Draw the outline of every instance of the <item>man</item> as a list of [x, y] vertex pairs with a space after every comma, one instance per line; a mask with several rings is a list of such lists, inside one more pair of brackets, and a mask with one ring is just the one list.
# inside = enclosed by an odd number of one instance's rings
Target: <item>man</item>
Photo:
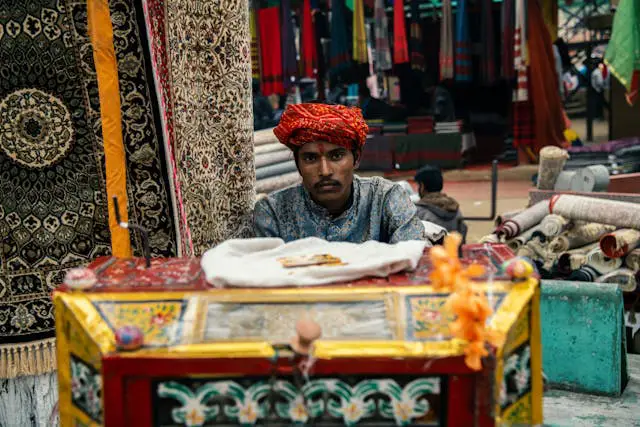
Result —
[[288, 106], [274, 132], [279, 141], [292, 150], [302, 180], [301, 184], [278, 191], [257, 202], [254, 213], [255, 232], [257, 237], [278, 237], [287, 242], [308, 237], [318, 237], [330, 241], [344, 241], [356, 243], [372, 240], [388, 243], [424, 239], [424, 226], [416, 215], [416, 209], [405, 191], [398, 185], [379, 177], [369, 178], [360, 178], [354, 175], [369, 130], [359, 109], [338, 105], [312, 104], [299, 104]]
[[458, 231], [466, 241], [467, 227], [464, 222], [460, 221], [463, 217], [459, 209], [459, 204], [452, 198], [441, 192], [443, 187], [443, 179], [442, 174], [439, 168], [434, 166], [426, 165], [419, 169], [415, 176], [415, 180], [418, 186], [421, 199], [416, 203], [418, 216], [421, 220], [434, 223], [444, 228], [448, 231]]

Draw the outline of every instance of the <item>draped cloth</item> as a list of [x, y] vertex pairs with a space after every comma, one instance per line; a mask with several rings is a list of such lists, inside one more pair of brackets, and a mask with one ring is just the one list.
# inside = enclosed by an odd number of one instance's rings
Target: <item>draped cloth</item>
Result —
[[261, 75], [262, 83], [262, 91], [263, 95], [268, 96], [272, 94], [284, 95], [282, 59], [281, 32], [279, 10], [278, 6], [258, 10], [258, 21], [261, 44], [262, 71]]
[[469, 37], [469, 31], [467, 5], [467, 0], [459, 0], [456, 16], [455, 69], [455, 80], [463, 82], [472, 80], [471, 48], [471, 45]]
[[452, 79], [454, 75], [453, 60], [453, 40], [452, 9], [451, 0], [442, 0], [442, 20], [440, 30], [441, 30], [439, 58], [440, 72], [440, 80]]
[[481, 62], [481, 72], [482, 78], [485, 83], [490, 84], [494, 82], [496, 77], [495, 62], [495, 49], [494, 28], [492, 0], [481, 0], [481, 30], [482, 40], [481, 47], [482, 51]]
[[527, 101], [529, 99], [528, 88], [527, 70], [528, 64], [527, 39], [526, 0], [515, 0], [515, 20], [514, 43], [514, 67], [517, 77], [517, 84], [514, 101], [519, 102]]
[[363, 64], [368, 63], [367, 40], [366, 35], [364, 13], [364, 7], [363, 0], [354, 0], [353, 25], [353, 58], [356, 63]]
[[389, 44], [389, 40], [388, 21], [384, 6], [384, 0], [375, 0], [374, 16], [375, 42], [375, 67], [377, 71], [386, 71], [392, 69], [392, 63], [391, 52]]
[[281, 0], [280, 10], [281, 14], [281, 18], [282, 32], [281, 36], [282, 62], [282, 71], [284, 87], [287, 89], [292, 86], [292, 80], [296, 80], [298, 76], [297, 51], [296, 49], [294, 31], [293, 27], [290, 0]]
[[632, 106], [637, 99], [640, 87], [640, 0], [621, 0], [615, 13], [611, 38], [607, 47], [605, 57], [605, 62], [611, 72], [623, 85], [627, 91], [627, 100]]
[[[260, 46], [258, 34], [257, 19], [257, 15], [255, 9], [250, 9], [250, 21], [251, 43], [251, 55], [252, 77], [254, 79], [260, 79]], [[310, 0], [306, 0], [307, 2]]]
[[411, 0], [411, 13], [410, 36], [410, 43], [411, 65], [414, 70], [421, 71], [425, 71], [426, 68], [424, 50], [422, 29], [420, 19], [419, 4], [419, 0]]
[[410, 62], [409, 55], [404, 9], [404, 4], [403, 0], [395, 0], [394, 3], [393, 13], [394, 21], [394, 47], [393, 52], [394, 64], [400, 64]]
[[311, 11], [311, 0], [303, 0], [302, 17], [301, 40], [301, 58], [302, 72], [305, 77], [313, 78], [315, 75], [317, 67], [317, 57], [313, 19]]
[[511, 80], [514, 75], [514, 43], [515, 39], [514, 28], [514, 6], [515, 0], [505, 0], [502, 2], [501, 17], [502, 39], [501, 50], [501, 74], [504, 79]]
[[529, 32], [528, 39], [529, 56], [530, 60], [529, 87], [535, 120], [535, 142], [532, 150], [537, 153], [545, 146], [552, 145], [561, 146], [565, 140], [563, 134], [565, 127], [562, 102], [557, 87], [558, 78], [556, 70], [551, 38], [544, 23], [539, 0], [528, 0], [528, 22], [531, 27], [539, 30]]
[[344, 0], [332, 0], [331, 27], [330, 58], [330, 72], [335, 76], [340, 74], [349, 68], [351, 60], [351, 50], [347, 31], [346, 12], [346, 8]]

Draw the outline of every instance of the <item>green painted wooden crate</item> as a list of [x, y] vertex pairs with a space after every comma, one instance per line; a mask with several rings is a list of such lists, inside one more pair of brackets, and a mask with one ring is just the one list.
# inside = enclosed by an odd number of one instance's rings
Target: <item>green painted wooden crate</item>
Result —
[[543, 365], [543, 370], [551, 387], [586, 393], [618, 396], [622, 393], [628, 379], [626, 346], [622, 292], [617, 286], [610, 284], [545, 280], [541, 282], [541, 310]]

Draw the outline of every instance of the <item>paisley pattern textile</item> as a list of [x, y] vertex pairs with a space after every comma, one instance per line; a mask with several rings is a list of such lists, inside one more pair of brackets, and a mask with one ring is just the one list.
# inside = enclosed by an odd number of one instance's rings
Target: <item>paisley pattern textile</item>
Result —
[[[154, 84], [143, 13], [141, 7], [134, 7], [133, 4], [139, 5], [140, 1], [120, 0], [109, 0], [109, 4], [114, 38], [113, 43], [117, 61], [122, 117], [121, 122], [123, 139], [127, 162], [127, 185], [129, 205], [129, 221], [150, 230], [150, 245], [153, 256], [171, 257], [177, 255], [176, 230], [169, 188], [169, 183], [165, 160], [166, 156], [162, 142], [162, 130]], [[138, 248], [137, 255], [141, 255], [142, 244], [138, 233], [131, 233], [133, 247]]]
[[196, 255], [227, 238], [247, 235], [251, 229], [250, 213], [254, 198], [254, 153], [252, 141], [252, 102], [250, 80], [251, 67], [250, 54], [249, 12], [245, 0], [214, 0], [199, 2], [188, 0], [174, 0], [166, 3], [167, 33], [170, 71], [174, 108], [175, 155], [185, 208]]
[[398, 185], [379, 177], [361, 178], [355, 176], [353, 183], [353, 202], [350, 208], [337, 218], [332, 218], [328, 211], [313, 202], [301, 184], [278, 191], [257, 202], [254, 215], [256, 237], [278, 237], [287, 242], [308, 237], [317, 237], [330, 241], [343, 241], [359, 243], [371, 240], [389, 243], [411, 240], [421, 240], [425, 238], [424, 227], [416, 214], [416, 207], [410, 200], [406, 192]]
[[110, 234], [107, 220], [104, 161], [100, 131], [100, 117], [91, 46], [86, 31], [86, 6], [79, 3], [56, 0], [41, 0], [37, 2], [0, 2], [3, 13], [0, 17], [0, 142], [0, 328], [0, 378], [45, 372], [55, 367], [52, 361], [51, 341], [54, 334], [54, 321], [50, 293], [62, 280], [67, 269], [85, 264], [96, 257], [110, 254]]

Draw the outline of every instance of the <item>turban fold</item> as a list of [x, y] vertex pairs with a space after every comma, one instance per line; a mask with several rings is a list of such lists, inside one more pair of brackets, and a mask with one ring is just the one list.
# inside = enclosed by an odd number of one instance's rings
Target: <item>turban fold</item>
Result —
[[291, 148], [298, 147], [310, 142], [325, 142], [341, 146], [350, 150], [355, 149], [360, 149], [364, 146], [368, 131], [368, 127], [359, 108], [347, 107], [340, 105], [312, 104], [303, 104], [289, 105], [284, 112], [278, 125], [274, 130], [275, 135], [281, 143]]

